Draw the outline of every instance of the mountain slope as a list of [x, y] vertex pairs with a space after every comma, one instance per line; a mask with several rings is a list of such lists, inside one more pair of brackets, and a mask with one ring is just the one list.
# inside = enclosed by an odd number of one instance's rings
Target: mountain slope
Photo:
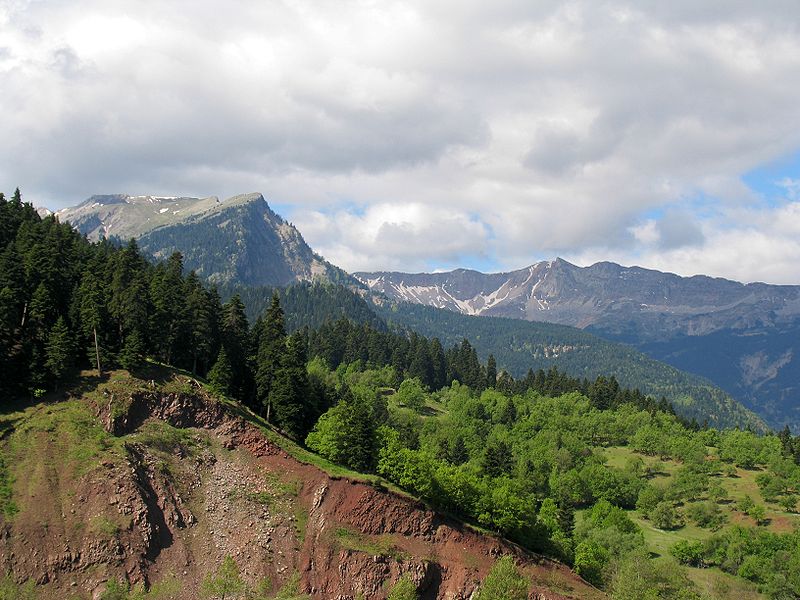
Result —
[[293, 282], [321, 278], [338, 282], [355, 282], [345, 272], [329, 263], [312, 251], [296, 228], [272, 211], [261, 194], [253, 193], [233, 197], [223, 202], [214, 197], [202, 199], [190, 198], [161, 198], [149, 196], [94, 196], [77, 207], [58, 212], [59, 220], [69, 222], [90, 238], [113, 237], [123, 240], [136, 237], [142, 250], [158, 258], [165, 258], [175, 251], [183, 253], [185, 267], [214, 283], [236, 282], [247, 285], [286, 285]]
[[530, 577], [537, 599], [604, 598], [565, 566], [524, 551], [500, 538], [478, 532], [370, 479], [338, 469], [336, 476], [294, 457], [282, 444], [299, 453], [304, 452], [265, 427], [260, 420], [235, 405], [213, 398], [189, 377], [161, 373], [158, 383], [136, 379], [119, 372], [107, 383], [86, 386], [84, 395], [3, 415], [2, 468], [5, 482], [10, 474], [13, 509], [0, 514], [0, 565], [15, 581], [36, 581], [40, 598], [98, 598], [113, 580], [154, 586], [153, 598], [181, 600], [199, 597], [203, 578], [217, 570], [226, 556], [233, 557], [251, 587], [267, 580], [266, 593], [294, 583], [296, 596], [317, 599], [364, 597], [382, 599], [402, 576], [410, 579], [425, 599], [468, 598], [499, 555], [511, 554]]
[[357, 273], [357, 277], [372, 290], [393, 299], [444, 308], [468, 315], [497, 316], [570, 325], [586, 329], [608, 339], [628, 343], [658, 359], [707, 378], [764, 417], [776, 428], [787, 424], [800, 429], [800, 406], [797, 383], [800, 379], [800, 351], [795, 333], [800, 329], [800, 286], [781, 286], [758, 283], [748, 284], [703, 276], [687, 277], [635, 267], [628, 268], [612, 263], [599, 263], [583, 269], [558, 258], [509, 273], [485, 274], [467, 270], [431, 274]]

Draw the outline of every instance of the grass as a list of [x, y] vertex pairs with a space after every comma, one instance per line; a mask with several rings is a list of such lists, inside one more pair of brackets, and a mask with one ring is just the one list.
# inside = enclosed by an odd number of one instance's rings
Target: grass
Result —
[[13, 432], [9, 435], [4, 449], [10, 477], [14, 482], [15, 503], [24, 502], [33, 495], [41, 482], [49, 480], [55, 472], [62, 481], [75, 481], [98, 466], [101, 460], [119, 460], [122, 455], [119, 441], [104, 430], [97, 421], [89, 404], [80, 400], [67, 400], [56, 404], [38, 404], [28, 408], [19, 420]]
[[94, 533], [103, 536], [108, 539], [115, 537], [121, 530], [121, 525], [104, 516], [98, 516], [91, 520], [91, 528]]
[[296, 504], [294, 511], [296, 533], [301, 545], [305, 540], [305, 538], [308, 520], [309, 515], [307, 511], [300, 506]]
[[[737, 468], [734, 477], [720, 475], [711, 477], [711, 481], [718, 483], [728, 492], [730, 501], [720, 504], [729, 521], [723, 529], [735, 524], [754, 526], [754, 521], [736, 509], [736, 503], [747, 495], [756, 502], [767, 506], [766, 517], [771, 520], [765, 529], [777, 532], [790, 530], [800, 524], [800, 515], [791, 514], [765, 503], [755, 479], [761, 470], [746, 470]], [[730, 575], [715, 567], [705, 569], [686, 567], [686, 572], [701, 592], [713, 599], [735, 598], [747, 600], [762, 598], [753, 584], [741, 578]], [[669, 548], [680, 540], [703, 541], [715, 534], [709, 529], [701, 528], [687, 520], [683, 527], [670, 531], [657, 529], [637, 511], [628, 511], [629, 516], [641, 527], [647, 549], [651, 552], [661, 556], [669, 556]], [[604, 450], [608, 465], [623, 469], [628, 461], [635, 457], [642, 459], [646, 466], [652, 467], [660, 463], [663, 473], [653, 477], [650, 482], [657, 485], [668, 485], [682, 464], [672, 460], [661, 461], [658, 457], [642, 456], [625, 447], [611, 447]], [[695, 502], [687, 502], [680, 508], [684, 513]], [[709, 454], [713, 456], [717, 449], [709, 448]]]
[[686, 567], [687, 576], [694, 582], [701, 593], [713, 600], [726, 600], [733, 598], [740, 600], [759, 600], [765, 597], [758, 592], [756, 585], [744, 579], [729, 574], [717, 569], [703, 569], [691, 567]]
[[391, 537], [387, 535], [376, 537], [368, 536], [344, 527], [338, 527], [334, 534], [334, 540], [341, 547], [348, 550], [365, 553], [372, 556], [391, 557], [398, 559], [403, 558], [403, 553], [393, 545]]
[[163, 421], [154, 420], [145, 423], [137, 432], [127, 436], [127, 439], [137, 442], [150, 448], [163, 453], [172, 454], [181, 448], [191, 455], [202, 445], [207, 445], [200, 436], [189, 430], [177, 428]]

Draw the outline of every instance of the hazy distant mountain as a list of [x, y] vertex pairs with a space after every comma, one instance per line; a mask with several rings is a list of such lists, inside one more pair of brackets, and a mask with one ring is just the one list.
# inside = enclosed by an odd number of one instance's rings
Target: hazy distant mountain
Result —
[[800, 286], [781, 286], [758, 283], [748, 284], [703, 276], [688, 277], [605, 262], [582, 268], [558, 258], [508, 273], [485, 274], [468, 270], [432, 274], [376, 273], [355, 273], [357, 277], [371, 289], [393, 299], [449, 309], [463, 314], [512, 317], [525, 320], [550, 322], [586, 328], [606, 338], [631, 343], [653, 357], [710, 379], [767, 419], [774, 427], [788, 423], [800, 429]]
[[221, 203], [216, 197], [202, 198], [185, 198], [117, 195], [93, 196], [79, 206], [59, 211], [60, 220], [69, 222], [92, 239], [116, 237], [125, 240], [136, 237], [143, 251], [159, 258], [165, 258], [177, 250], [184, 254], [186, 268], [195, 270], [200, 276], [217, 283], [236, 282], [246, 285], [285, 285], [292, 282], [322, 278], [338, 282], [354, 281], [350, 276], [312, 251], [295, 227], [273, 212], [261, 194], [254, 193], [235, 196]]

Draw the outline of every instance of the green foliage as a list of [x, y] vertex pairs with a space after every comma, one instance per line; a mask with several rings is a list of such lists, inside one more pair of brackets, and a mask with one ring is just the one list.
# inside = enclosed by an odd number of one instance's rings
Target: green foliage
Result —
[[[762, 432], [765, 428], [763, 422], [731, 399], [729, 395], [700, 378], [649, 358], [631, 348], [609, 342], [582, 330], [548, 323], [522, 321], [518, 319], [473, 317], [441, 309], [408, 303], [386, 303], [376, 310], [391, 326], [415, 331], [422, 335], [438, 338], [446, 346], [457, 344], [464, 338], [469, 339], [480, 357], [485, 359], [492, 353], [499, 364], [516, 378], [523, 378], [529, 369], [546, 371], [554, 366], [574, 376], [591, 378], [614, 373], [619, 384], [655, 398], [666, 396], [674, 402], [677, 410], [688, 419], [694, 417], [700, 422], [706, 419], [715, 427], [751, 426]], [[549, 349], [566, 346], [573, 349], [569, 352], [554, 354]], [[467, 379], [458, 379], [479, 390], [483, 385], [485, 376], [478, 387]], [[578, 388], [554, 389], [551, 393], [558, 395]], [[598, 393], [598, 401], [605, 393]]]
[[396, 397], [401, 404], [419, 413], [425, 407], [426, 401], [426, 393], [419, 379], [417, 378], [404, 379], [397, 391]]
[[217, 394], [229, 396], [233, 389], [233, 381], [234, 375], [232, 366], [224, 347], [221, 347], [218, 354], [215, 362], [208, 374], [209, 385]]
[[13, 479], [8, 469], [5, 458], [1, 453], [0, 456], [0, 512], [8, 519], [12, 518], [18, 511], [18, 507], [13, 499]]
[[9, 573], [0, 579], [0, 600], [37, 600], [39, 595], [33, 580], [28, 580], [24, 583], [20, 584], [16, 583], [11, 575]]
[[409, 577], [403, 575], [395, 584], [392, 588], [387, 597], [387, 600], [418, 600], [419, 596], [416, 587]]
[[709, 528], [713, 530], [717, 530], [724, 525], [727, 520], [727, 516], [716, 502], [707, 501], [693, 504], [686, 509], [686, 513], [689, 519], [699, 526], [705, 528]]
[[681, 540], [670, 548], [670, 554], [681, 564], [687, 565], [695, 567], [700, 567], [704, 566], [704, 543], [697, 541]]
[[239, 567], [231, 556], [228, 555], [214, 574], [208, 574], [203, 581], [201, 587], [201, 594], [206, 598], [224, 600], [243, 596], [246, 589], [246, 585], [240, 575]]
[[300, 588], [300, 573], [294, 572], [285, 583], [275, 596], [275, 600], [310, 600], [310, 596], [301, 593]]
[[575, 572], [591, 583], [599, 586], [603, 584], [603, 576], [605, 568], [611, 557], [608, 551], [603, 546], [596, 542], [587, 540], [578, 544], [575, 550], [575, 556], [573, 565]]
[[478, 592], [475, 596], [475, 600], [527, 600], [530, 582], [517, 568], [512, 557], [504, 556], [495, 563], [481, 584]]
[[650, 520], [656, 528], [667, 530], [671, 530], [679, 528], [683, 526], [683, 521], [679, 513], [671, 502], [665, 501], [661, 501], [648, 515]]
[[58, 319], [50, 331], [45, 348], [45, 353], [46, 357], [45, 364], [50, 376], [53, 380], [57, 381], [63, 378], [73, 364], [75, 351], [71, 333], [63, 316], [59, 316]]
[[100, 600], [128, 600], [130, 588], [128, 584], [115, 579], [112, 579], [107, 582], [105, 589], [100, 596]]
[[721, 460], [733, 462], [741, 468], [752, 469], [758, 465], [765, 465], [780, 457], [782, 450], [780, 440], [774, 436], [758, 436], [748, 431], [731, 430], [721, 433], [719, 449]]
[[322, 415], [306, 439], [306, 445], [327, 459], [350, 468], [364, 472], [372, 472], [376, 467], [377, 434], [370, 409], [365, 400], [355, 398], [347, 392], [341, 402]]
[[701, 600], [701, 596], [696, 592], [683, 571], [679, 569], [672, 563], [662, 560], [652, 561], [645, 553], [640, 551], [624, 557], [611, 582], [611, 600]]

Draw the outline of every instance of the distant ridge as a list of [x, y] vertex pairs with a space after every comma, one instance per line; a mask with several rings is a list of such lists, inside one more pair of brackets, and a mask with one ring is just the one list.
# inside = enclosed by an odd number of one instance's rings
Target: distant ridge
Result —
[[652, 357], [708, 378], [769, 421], [774, 428], [788, 424], [800, 432], [800, 286], [743, 283], [704, 276], [685, 277], [638, 267], [626, 267], [605, 261], [581, 268], [560, 258], [511, 272], [487, 274], [461, 269], [443, 273], [358, 272], [354, 275], [374, 292], [390, 299], [446, 309], [467, 315], [496, 316], [569, 325], [586, 329], [608, 339], [630, 343]]

